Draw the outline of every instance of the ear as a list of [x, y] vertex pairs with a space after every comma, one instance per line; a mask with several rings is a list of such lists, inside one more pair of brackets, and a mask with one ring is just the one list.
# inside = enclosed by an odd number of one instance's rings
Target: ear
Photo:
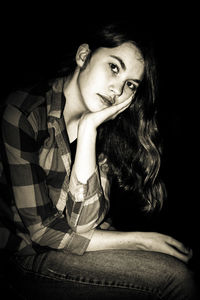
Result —
[[83, 67], [84, 64], [90, 52], [89, 45], [87, 44], [81, 44], [78, 49], [76, 55], [76, 62], [79, 67]]

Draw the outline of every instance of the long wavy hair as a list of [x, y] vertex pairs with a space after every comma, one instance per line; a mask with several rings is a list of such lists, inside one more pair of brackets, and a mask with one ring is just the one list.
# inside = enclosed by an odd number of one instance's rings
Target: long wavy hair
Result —
[[[143, 79], [135, 95], [133, 102], [130, 107], [120, 114], [114, 119], [103, 124], [98, 128], [97, 145], [97, 154], [103, 153], [108, 160], [109, 170], [109, 175], [116, 180], [117, 184], [123, 191], [136, 192], [141, 200], [143, 210], [147, 212], [152, 212], [156, 208], [161, 208], [166, 194], [165, 186], [159, 177], [161, 151], [160, 140], [156, 118], [157, 111], [156, 107], [157, 97], [157, 78], [156, 65], [153, 50], [153, 46], [149, 32], [143, 32], [132, 27], [131, 23], [125, 22], [103, 25], [98, 30], [93, 26], [87, 38], [82, 41], [88, 43], [91, 51], [90, 56], [100, 47], [113, 48], [121, 45], [126, 42], [130, 42], [138, 48], [143, 58], [145, 67]], [[71, 59], [71, 64], [70, 69], [75, 68], [75, 61]], [[66, 67], [61, 71], [66, 72]]]

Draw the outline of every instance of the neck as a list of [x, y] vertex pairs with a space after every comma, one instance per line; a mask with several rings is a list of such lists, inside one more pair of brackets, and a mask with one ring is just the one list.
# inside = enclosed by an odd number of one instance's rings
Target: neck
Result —
[[79, 72], [79, 69], [76, 69], [73, 75], [67, 79], [67, 80], [64, 85], [64, 94], [66, 101], [64, 109], [64, 115], [65, 123], [69, 138], [70, 142], [73, 142], [77, 137], [77, 132], [79, 121], [82, 115], [86, 110], [85, 106], [83, 104], [82, 98], [80, 92], [77, 81]]

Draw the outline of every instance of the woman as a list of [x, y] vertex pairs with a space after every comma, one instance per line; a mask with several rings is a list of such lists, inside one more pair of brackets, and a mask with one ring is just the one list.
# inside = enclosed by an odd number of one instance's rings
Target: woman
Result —
[[11, 185], [13, 194], [8, 209], [8, 202], [4, 201], [4, 211], [2, 224], [7, 225], [2, 234], [4, 240], [1, 244], [16, 251], [11, 257], [10, 262], [15, 280], [15, 285], [27, 298], [70, 299], [195, 299], [193, 278], [186, 264], [192, 256], [191, 251], [180, 242], [164, 234], [153, 232], [129, 232], [115, 231], [108, 220], [110, 187], [113, 181], [123, 190], [132, 192], [137, 196], [144, 211], [150, 212], [161, 208], [165, 193], [164, 186], [158, 179], [160, 163], [160, 148], [158, 144], [155, 101], [156, 87], [154, 60], [146, 39], [137, 40], [130, 27], [125, 23], [119, 25], [108, 25], [86, 38], [84, 43], [80, 44], [69, 68], [62, 69], [62, 76], [46, 86], [35, 87], [28, 91], [19, 91], [10, 95], [7, 100], [2, 120], [3, 149], [2, 154], [9, 166], [6, 182]]

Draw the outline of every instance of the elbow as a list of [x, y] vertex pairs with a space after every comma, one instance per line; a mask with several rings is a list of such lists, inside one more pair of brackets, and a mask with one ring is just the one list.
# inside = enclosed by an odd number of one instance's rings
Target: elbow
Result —
[[67, 221], [72, 231], [78, 234], [83, 234], [88, 232], [96, 228], [103, 220], [106, 213], [106, 211], [99, 215], [99, 210], [95, 213], [87, 215], [84, 214], [78, 218], [76, 219], [70, 218], [68, 215]]
[[85, 201], [84, 203], [78, 211], [76, 214], [74, 209], [70, 214], [68, 209], [67, 211], [66, 209], [66, 215], [67, 221], [70, 227], [73, 231], [74, 232], [80, 234], [86, 233], [91, 230], [97, 227], [103, 220], [108, 210], [109, 206], [108, 202], [105, 199], [101, 193], [101, 199], [100, 196], [96, 194], [95, 196]]
[[86, 233], [90, 231], [96, 227], [97, 227], [97, 223], [94, 221], [91, 222], [86, 224], [79, 225], [81, 224], [74, 224], [73, 222], [69, 222], [70, 227], [72, 230], [74, 232], [78, 234], [82, 234]]

